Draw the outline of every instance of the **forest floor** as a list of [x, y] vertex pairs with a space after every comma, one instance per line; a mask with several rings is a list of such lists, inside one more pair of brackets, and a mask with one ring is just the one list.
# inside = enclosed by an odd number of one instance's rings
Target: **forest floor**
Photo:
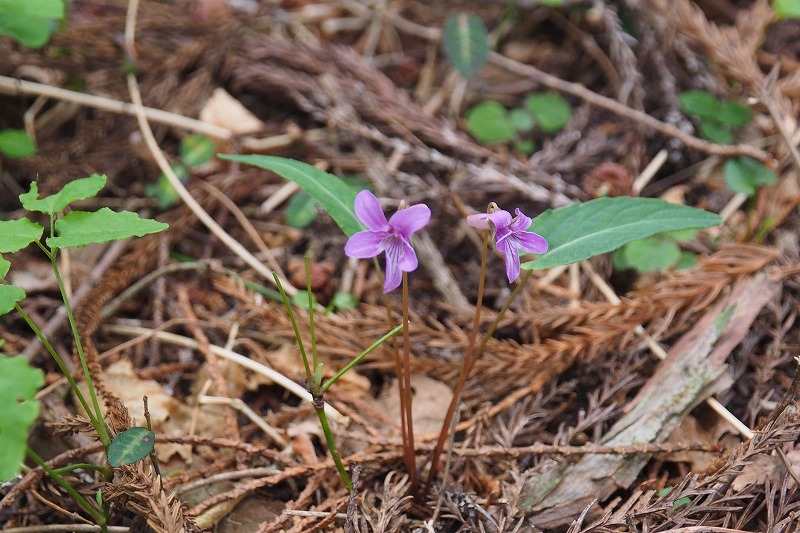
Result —
[[[92, 499], [100, 487], [112, 506], [111, 531], [477, 531], [664, 532], [799, 531], [800, 420], [793, 397], [800, 350], [800, 243], [800, 153], [800, 20], [779, 20], [764, 0], [596, 0], [549, 7], [530, 1], [243, 0], [141, 1], [132, 44], [125, 39], [129, 3], [118, 0], [73, 0], [63, 27], [38, 51], [0, 38], [0, 113], [0, 128], [25, 128], [39, 143], [34, 157], [0, 160], [0, 207], [6, 219], [23, 216], [17, 198], [35, 178], [46, 193], [92, 173], [107, 174], [110, 183], [99, 198], [80, 202], [79, 207], [126, 209], [170, 223], [169, 231], [121, 243], [70, 250], [60, 258], [99, 391], [116, 423], [144, 425], [142, 396], [148, 396], [162, 481], [146, 460], [121, 469], [110, 483], [84, 469], [67, 474], [68, 480]], [[305, 376], [284, 304], [270, 297], [271, 281], [215, 236], [181, 200], [170, 204], [152, 191], [161, 174], [134, 114], [126, 74], [134, 71], [158, 146], [170, 163], [180, 163], [180, 142], [192, 133], [212, 138], [219, 153], [258, 153], [292, 158], [369, 185], [390, 212], [404, 202], [430, 206], [433, 220], [415, 242], [420, 266], [410, 277], [413, 412], [420, 485], [412, 486], [402, 456], [395, 364], [389, 347], [374, 351], [324, 396], [339, 414], [333, 430], [342, 457], [358, 479], [350, 492], [338, 477], [311, 405], [253, 368], [267, 367], [304, 386]], [[609, 255], [532, 275], [485, 348], [464, 391], [455, 439], [445, 467], [429, 480], [429, 459], [470, 342], [480, 268], [481, 237], [463, 219], [493, 203], [531, 215], [603, 195], [657, 197], [719, 213], [726, 221], [678, 244], [693, 268], [622, 269]], [[387, 331], [382, 282], [371, 261], [351, 261], [344, 253], [346, 238], [320, 207], [298, 205], [298, 188], [269, 171], [216, 159], [187, 170], [186, 186], [201, 208], [233, 238], [298, 289], [305, 287], [303, 256], [310, 253], [314, 294], [324, 306], [339, 292], [352, 294], [358, 305], [315, 317], [318, 351], [328, 377]], [[23, 354], [46, 373], [40, 413], [28, 444], [53, 465], [105, 460], [58, 369], [21, 319], [11, 313], [0, 322], [5, 354]], [[89, 531], [86, 517], [61, 489], [35, 468], [0, 487], [0, 525], [11, 531]], [[569, 121], [557, 131], [522, 128], [506, 141], [481, 143], [466, 117], [475, 105], [490, 100], [514, 110], [539, 93], [562, 95], [571, 109]], [[49, 263], [31, 250], [13, 256], [13, 282], [28, 292], [23, 307], [63, 354], [73, 346]], [[488, 27], [493, 52], [477, 75], [467, 81], [442, 52], [442, 30], [449, 15], [474, 14]], [[480, 331], [486, 331], [511, 293], [501, 257], [489, 255]], [[743, 158], [778, 178], [747, 195], [735, 192], [725, 177], [730, 162]], [[685, 91], [704, 91], [716, 113], [687, 113]], [[724, 102], [736, 102], [749, 113], [733, 126], [720, 118]], [[692, 390], [694, 370], [713, 372], [709, 385]], [[724, 318], [726, 324], [715, 344], [698, 342]], [[297, 310], [301, 335], [309, 341], [308, 313]], [[665, 235], [644, 257], [676, 244]], [[233, 351], [252, 363], [247, 369], [227, 356]], [[399, 290], [389, 300], [399, 314]]]

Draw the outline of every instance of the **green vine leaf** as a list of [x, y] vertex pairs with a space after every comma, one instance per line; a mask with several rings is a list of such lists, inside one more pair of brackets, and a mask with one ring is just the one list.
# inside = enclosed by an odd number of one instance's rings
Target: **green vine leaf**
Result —
[[95, 212], [73, 211], [56, 220], [55, 227], [58, 237], [50, 237], [46, 239], [46, 244], [51, 248], [82, 247], [90, 244], [107, 242], [113, 240], [122, 240], [135, 236], [142, 236], [166, 230], [169, 225], [153, 220], [140, 218], [138, 214], [126, 211], [116, 212], [108, 208], [103, 208]]

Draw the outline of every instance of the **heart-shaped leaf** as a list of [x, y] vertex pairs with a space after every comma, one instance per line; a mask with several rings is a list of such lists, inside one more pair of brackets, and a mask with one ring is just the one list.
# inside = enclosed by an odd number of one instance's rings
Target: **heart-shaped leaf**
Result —
[[525, 269], [539, 270], [577, 262], [612, 251], [629, 242], [667, 231], [692, 228], [700, 228], [721, 224], [721, 216], [700, 209], [670, 203], [660, 199], [619, 197], [615, 198], [602, 198], [547, 211], [535, 218], [528, 229], [546, 238], [550, 250], [535, 260], [522, 264]]
[[155, 434], [146, 428], [142, 427], [132, 427], [118, 434], [113, 440], [108, 449], [108, 462], [114, 467], [119, 467], [123, 465], [131, 465], [148, 456], [154, 448], [155, 444]]
[[0, 408], [3, 414], [0, 418], [0, 481], [9, 480], [18, 473], [20, 465], [24, 457], [28, 431], [39, 414], [39, 403], [34, 398], [37, 391], [44, 383], [44, 375], [42, 371], [31, 367], [24, 356], [9, 357], [0, 355]]

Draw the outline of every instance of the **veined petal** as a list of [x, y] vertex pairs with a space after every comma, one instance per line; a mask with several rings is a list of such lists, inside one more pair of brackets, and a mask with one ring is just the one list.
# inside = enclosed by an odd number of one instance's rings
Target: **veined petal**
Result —
[[504, 253], [506, 272], [509, 283], [512, 283], [516, 280], [520, 273], [520, 260], [519, 253], [516, 247], [512, 245], [509, 245]]
[[525, 231], [521, 231], [516, 234], [516, 237], [519, 243], [519, 249], [524, 252], [538, 254], [544, 254], [548, 249], [548, 244], [546, 240], [536, 233]]
[[368, 190], [363, 190], [355, 197], [354, 208], [355, 212], [360, 221], [366, 225], [369, 230], [376, 231], [388, 231], [388, 223], [378, 200], [372, 192]]
[[467, 216], [467, 223], [474, 228], [481, 230], [487, 230], [503, 228], [509, 225], [513, 221], [510, 213], [504, 210], [500, 210], [490, 213], [481, 213]]
[[516, 208], [515, 211], [516, 216], [511, 224], [510, 222], [509, 229], [513, 232], [521, 232], [527, 230], [530, 226], [532, 222], [532, 219], [521, 212], [519, 208]]
[[502, 253], [506, 253], [509, 249], [509, 241], [514, 239], [514, 233], [509, 230], [508, 226], [497, 229], [495, 234], [496, 246], [497, 250]]
[[421, 229], [427, 225], [431, 216], [431, 212], [428, 206], [424, 204], [416, 204], [405, 209], [398, 210], [389, 220], [389, 225], [400, 233], [403, 237], [407, 239], [415, 232]]
[[383, 241], [388, 236], [388, 232], [374, 231], [367, 230], [352, 235], [348, 240], [345, 246], [345, 252], [347, 256], [361, 259], [375, 257], [383, 251]]
[[402, 274], [397, 262], [391, 259], [387, 253], [386, 260], [384, 293], [390, 292], [398, 287], [402, 280]]

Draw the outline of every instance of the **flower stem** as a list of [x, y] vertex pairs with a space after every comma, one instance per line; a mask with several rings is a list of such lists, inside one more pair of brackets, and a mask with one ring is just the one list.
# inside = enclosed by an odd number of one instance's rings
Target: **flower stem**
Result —
[[485, 230], [481, 256], [481, 265], [474, 321], [464, 361], [455, 390], [442, 425], [438, 439], [431, 456], [431, 464], [426, 489], [429, 491], [438, 474], [441, 455], [450, 430], [451, 423], [461, 398], [465, 384], [474, 365], [473, 358], [475, 343], [479, 329], [483, 298], [490, 232]]
[[402, 277], [403, 346], [403, 379], [404, 381], [403, 390], [405, 397], [405, 411], [407, 435], [407, 448], [404, 453], [412, 493], [416, 492], [417, 484], [418, 484], [416, 466], [415, 443], [413, 428], [412, 403], [410, 358], [409, 308], [408, 301], [408, 279], [407, 272], [403, 272]]
[[333, 376], [322, 385], [319, 391], [321, 394], [325, 392], [343, 375], [362, 360], [367, 355], [390, 338], [397, 334], [403, 327], [403, 324], [397, 326], [375, 342], [358, 356], [352, 360]]

